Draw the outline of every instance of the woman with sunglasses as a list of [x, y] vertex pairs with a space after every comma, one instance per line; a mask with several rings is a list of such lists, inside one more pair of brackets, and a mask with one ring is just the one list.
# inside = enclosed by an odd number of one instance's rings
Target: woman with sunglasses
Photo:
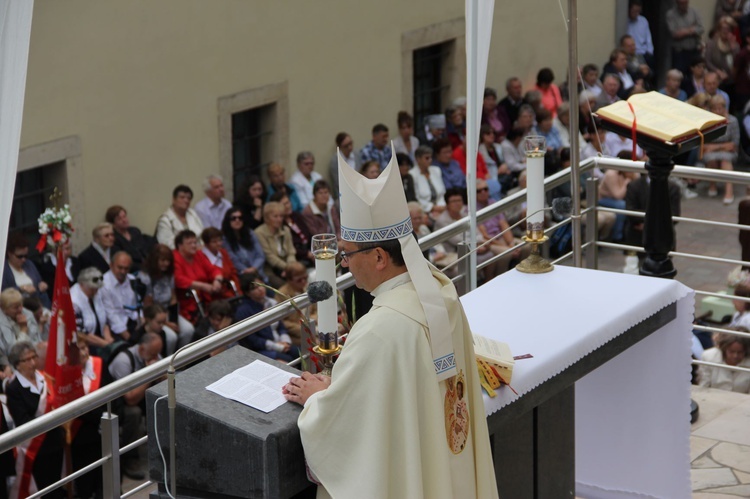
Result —
[[6, 254], [6, 260], [2, 280], [2, 290], [14, 288], [20, 291], [25, 297], [36, 296], [41, 300], [45, 308], [51, 308], [50, 298], [46, 293], [49, 287], [42, 278], [36, 266], [29, 258], [29, 245], [24, 235], [20, 233], [12, 233], [8, 239]]
[[78, 281], [70, 290], [71, 298], [75, 314], [78, 329], [86, 334], [85, 338], [90, 351], [95, 355], [99, 353], [100, 349], [113, 342], [114, 338], [107, 322], [106, 310], [101, 296], [97, 293], [103, 285], [103, 277], [100, 271], [92, 266], [80, 272]]
[[246, 216], [240, 206], [234, 206], [227, 211], [223, 220], [221, 229], [224, 236], [224, 246], [238, 275], [257, 271], [262, 278], [267, 281], [263, 269], [265, 262], [265, 255], [253, 230], [245, 222]]

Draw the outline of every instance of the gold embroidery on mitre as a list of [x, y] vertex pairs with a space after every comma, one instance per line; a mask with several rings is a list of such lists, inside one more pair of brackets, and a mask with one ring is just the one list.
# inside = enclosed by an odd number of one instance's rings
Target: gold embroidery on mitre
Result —
[[463, 371], [459, 369], [459, 375], [446, 379], [446, 390], [444, 404], [446, 437], [449, 447], [454, 454], [460, 454], [465, 447], [468, 437], [470, 425], [470, 421], [466, 391], [466, 384]]

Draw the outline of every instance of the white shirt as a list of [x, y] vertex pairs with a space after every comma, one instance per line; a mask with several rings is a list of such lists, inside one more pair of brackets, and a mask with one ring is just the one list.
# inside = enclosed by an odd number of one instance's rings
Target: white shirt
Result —
[[93, 310], [88, 298], [81, 288], [80, 284], [76, 283], [70, 290], [71, 299], [76, 315], [80, 315], [83, 321], [83, 326], [84, 332], [91, 334], [95, 334], [97, 317], [98, 315], [101, 336], [103, 337], [103, 330], [107, 322], [107, 312], [100, 292], [96, 293], [93, 298], [94, 306]]
[[[613, 132], [606, 132], [605, 146], [611, 155], [616, 157], [622, 150], [632, 152], [633, 146], [632, 138], [623, 137]], [[643, 151], [640, 147], [636, 145], [636, 153], [637, 157], [632, 159], [635, 160], [643, 156]]]
[[120, 334], [127, 331], [127, 323], [128, 319], [137, 321], [139, 317], [137, 310], [130, 310], [137, 305], [136, 296], [130, 284], [131, 275], [122, 284], [117, 280], [110, 270], [104, 274], [103, 278], [104, 286], [100, 289], [98, 293], [101, 297], [106, 311], [107, 320], [110, 325], [112, 333], [116, 334]]
[[175, 249], [175, 236], [180, 232], [188, 229], [194, 232], [200, 241], [200, 236], [203, 230], [203, 225], [199, 216], [193, 209], [188, 209], [185, 216], [186, 220], [186, 225], [181, 222], [171, 207], [160, 216], [157, 222], [156, 237], [158, 242], [167, 246], [171, 249]]
[[[14, 372], [18, 380], [22, 387], [29, 389], [33, 393], [38, 395], [42, 395], [44, 391], [45, 385], [44, 378], [42, 374], [37, 370], [35, 370], [35, 376], [36, 386], [33, 385], [30, 380], [29, 380], [17, 371]], [[41, 397], [40, 402], [41, 404]]]
[[[700, 375], [699, 382], [700, 386], [720, 389], [742, 393], [750, 393], [750, 374], [744, 372], [709, 366], [700, 365], [699, 370]], [[725, 364], [721, 350], [716, 347], [704, 351], [702, 358], [703, 361], [721, 364]], [[745, 357], [736, 367], [750, 368], [750, 357]]]
[[[434, 206], [445, 206], [445, 201], [444, 196], [446, 189], [442, 178], [442, 174], [440, 167], [432, 165], [428, 167], [429, 175], [429, 181], [421, 172], [417, 165], [408, 171], [414, 180], [415, 193], [417, 200], [424, 211], [428, 213], [432, 210]], [[435, 203], [432, 200], [432, 192], [430, 188], [430, 182], [434, 188], [436, 193]]]
[[204, 246], [201, 251], [202, 251], [212, 265], [219, 268], [223, 268], [223, 262], [222, 253], [220, 252], [215, 255], [209, 250]]
[[221, 229], [224, 216], [231, 207], [231, 203], [227, 200], [222, 198], [219, 203], [214, 203], [210, 198], [206, 197], [196, 203], [195, 210], [200, 218], [204, 228], [213, 227], [219, 229]]
[[311, 172], [311, 177], [309, 180], [298, 170], [294, 172], [289, 181], [295, 189], [302, 206], [306, 206], [313, 200], [313, 186], [315, 182], [322, 179], [321, 175], [315, 171]]
[[93, 360], [89, 357], [83, 367], [82, 372], [82, 379], [84, 391], [85, 395], [86, 394], [90, 393], [90, 389], [92, 381], [96, 379], [97, 376], [94, 370], [93, 365]]

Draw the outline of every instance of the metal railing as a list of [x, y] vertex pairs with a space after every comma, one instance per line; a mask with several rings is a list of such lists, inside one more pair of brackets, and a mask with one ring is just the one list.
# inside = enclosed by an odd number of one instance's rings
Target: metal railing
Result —
[[[58, 409], [37, 418], [0, 436], [0, 454], [36, 436], [49, 431], [73, 419], [107, 404], [107, 409], [102, 417], [102, 458], [30, 497], [38, 497], [73, 480], [78, 477], [97, 468], [102, 468], [105, 497], [118, 497], [120, 488], [120, 454], [146, 443], [148, 435], [120, 449], [118, 417], [110, 410], [112, 402], [134, 388], [158, 380], [166, 375], [171, 359], [167, 358], [144, 368], [122, 379], [107, 385]], [[189, 345], [177, 356], [173, 367], [181, 369], [209, 355], [212, 351], [235, 342], [294, 312], [293, 304], [283, 301], [276, 306], [221, 330], [203, 341]], [[589, 188], [595, 183], [588, 182], [587, 197], [588, 207], [580, 213], [587, 226], [586, 241], [573, 240], [579, 251], [586, 251], [586, 266], [597, 269], [596, 253], [600, 247], [636, 251], [644, 250], [640, 247], [598, 241], [596, 237], [596, 211], [604, 211], [642, 217], [644, 213], [606, 208], [596, 206], [596, 189]], [[677, 177], [750, 185], [750, 174], [676, 166], [673, 175]], [[419, 240], [423, 251], [469, 230], [468, 216]], [[599, 166], [626, 171], [645, 172], [644, 163], [605, 158], [593, 158], [580, 163], [580, 173], [584, 174]], [[477, 212], [477, 219], [479, 223], [517, 206], [525, 201], [526, 191], [521, 190]], [[750, 262], [677, 252], [671, 252], [670, 256], [750, 266]], [[568, 168], [545, 178], [545, 191], [570, 182], [571, 172]], [[680, 217], [675, 217], [679, 222], [708, 224], [727, 229], [750, 230], [750, 226]], [[336, 279], [338, 288], [342, 290], [354, 285], [354, 278], [348, 273]], [[696, 290], [697, 294], [750, 301], [750, 299], [706, 291]], [[744, 336], [750, 335], [708, 326], [695, 326], [698, 330], [710, 332], [728, 332]], [[147, 481], [120, 497], [128, 497], [154, 484]], [[292, 299], [302, 309], [310, 304], [305, 294]], [[515, 249], [514, 247], [478, 266], [480, 270]], [[572, 222], [570, 217], [546, 229], [548, 233]], [[572, 258], [575, 249], [559, 257], [554, 263], [562, 263]], [[726, 367], [716, 364], [695, 360], [694, 364]], [[466, 269], [460, 269], [458, 279], [466, 276]]]

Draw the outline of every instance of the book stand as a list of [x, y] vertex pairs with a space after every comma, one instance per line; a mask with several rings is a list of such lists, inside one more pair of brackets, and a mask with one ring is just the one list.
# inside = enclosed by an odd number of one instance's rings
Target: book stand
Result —
[[[646, 254], [639, 271], [640, 275], [672, 279], [677, 274], [669, 254], [675, 247], [671, 208], [669, 200], [668, 182], [669, 176], [674, 167], [674, 156], [684, 153], [701, 146], [701, 137], [696, 135], [679, 142], [666, 142], [636, 131], [636, 142], [647, 154], [650, 160], [644, 164], [650, 179], [649, 194], [643, 230], [644, 238], [643, 243]], [[598, 126], [622, 136], [632, 138], [632, 130], [594, 114]], [[722, 136], [726, 129], [726, 122], [713, 126], [704, 132], [704, 143], [710, 142]]]

